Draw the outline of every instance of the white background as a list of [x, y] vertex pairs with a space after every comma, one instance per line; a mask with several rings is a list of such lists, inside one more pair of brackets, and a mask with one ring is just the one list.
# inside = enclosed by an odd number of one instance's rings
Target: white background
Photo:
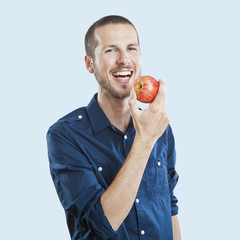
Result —
[[63, 210], [50, 177], [45, 136], [48, 128], [58, 119], [67, 113], [81, 106], [87, 105], [97, 89], [96, 79], [86, 71], [84, 63], [84, 36], [88, 28], [93, 22], [106, 15], [117, 14], [127, 17], [134, 23], [139, 32], [143, 65], [142, 74], [165, 80], [168, 99], [167, 107], [175, 136], [177, 155], [177, 168], [180, 178], [176, 191], [179, 201], [179, 216], [183, 240], [237, 239], [239, 235], [239, 152], [239, 134], [240, 72], [239, 2], [234, 0], [222, 1], [207, 0], [195, 1], [128, 1], [60, 1], [47, 0], [37, 1], [9, 1], [0, 2], [0, 29], [1, 129], [1, 172], [0, 176], [1, 190], [1, 224], [0, 239], [53, 239], [64, 240], [69, 238]]

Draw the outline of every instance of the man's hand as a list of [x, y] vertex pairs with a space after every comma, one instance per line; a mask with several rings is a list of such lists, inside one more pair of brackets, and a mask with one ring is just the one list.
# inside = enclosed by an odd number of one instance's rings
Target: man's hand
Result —
[[160, 87], [157, 96], [147, 109], [142, 111], [138, 109], [136, 102], [136, 96], [134, 90], [132, 90], [129, 102], [131, 113], [136, 131], [136, 134], [130, 151], [125, 161], [120, 170], [111, 184], [103, 194], [101, 197], [101, 203], [103, 210], [113, 229], [117, 230], [128, 214], [134, 202], [145, 168], [153, 147], [158, 138], [164, 133], [170, 121], [166, 111], [166, 98], [164, 82], [160, 80]]
[[159, 82], [160, 84], [158, 92], [154, 100], [147, 109], [143, 110], [139, 110], [136, 103], [136, 94], [133, 88], [130, 95], [129, 103], [130, 109], [136, 131], [136, 136], [143, 138], [147, 142], [151, 141], [155, 143], [158, 138], [163, 134], [169, 124], [170, 120], [166, 111], [166, 102], [167, 100], [165, 90], [165, 84], [160, 78]]

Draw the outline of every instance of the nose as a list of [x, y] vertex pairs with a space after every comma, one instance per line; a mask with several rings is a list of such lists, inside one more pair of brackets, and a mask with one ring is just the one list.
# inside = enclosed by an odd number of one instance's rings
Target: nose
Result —
[[125, 52], [121, 52], [120, 54], [119, 52], [119, 57], [117, 59], [117, 64], [123, 66], [129, 66], [131, 63], [131, 61], [127, 53]]

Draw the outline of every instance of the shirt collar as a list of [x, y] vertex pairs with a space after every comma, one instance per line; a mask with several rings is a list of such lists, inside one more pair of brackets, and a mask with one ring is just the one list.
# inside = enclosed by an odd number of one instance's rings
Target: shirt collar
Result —
[[93, 97], [89, 104], [88, 103], [87, 110], [88, 114], [91, 124], [94, 134], [98, 134], [97, 133], [111, 125], [110, 121], [109, 120], [99, 105], [97, 101], [97, 92]]

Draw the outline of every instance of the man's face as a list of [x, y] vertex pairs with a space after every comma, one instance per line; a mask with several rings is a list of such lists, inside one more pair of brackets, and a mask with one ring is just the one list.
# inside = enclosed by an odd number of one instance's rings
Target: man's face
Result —
[[98, 44], [95, 50], [95, 59], [93, 64], [94, 74], [100, 86], [101, 90], [115, 98], [122, 99], [128, 97], [130, 93], [132, 87], [136, 78], [140, 76], [141, 72], [141, 58], [139, 46], [136, 32], [134, 28], [129, 24], [107, 24], [109, 25], [102, 26], [95, 29], [95, 38]]

